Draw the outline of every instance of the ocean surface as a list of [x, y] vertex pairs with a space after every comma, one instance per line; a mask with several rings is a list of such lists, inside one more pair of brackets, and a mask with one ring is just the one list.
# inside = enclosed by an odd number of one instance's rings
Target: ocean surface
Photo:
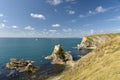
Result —
[[54, 48], [54, 45], [60, 44], [64, 50], [69, 51], [71, 51], [71, 53], [73, 56], [74, 60], [78, 59], [78, 55], [82, 54], [74, 47], [78, 46], [76, 45], [81, 42], [81, 38], [0, 38], [0, 77], [3, 73], [2, 69], [4, 68], [6, 63], [9, 62], [10, 58], [24, 59], [31, 60], [35, 61], [34, 65], [41, 66], [39, 65], [43, 65], [51, 62], [46, 60], [45, 61], [44, 57], [50, 55], [52, 52]]

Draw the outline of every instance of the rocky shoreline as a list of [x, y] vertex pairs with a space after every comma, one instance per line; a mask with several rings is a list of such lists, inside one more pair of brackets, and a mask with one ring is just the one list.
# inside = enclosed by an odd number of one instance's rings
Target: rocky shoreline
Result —
[[[21, 76], [21, 73], [23, 78], [24, 79], [19, 78], [22, 80], [28, 80], [28, 76], [29, 78], [29, 80], [43, 80], [47, 79], [49, 80], [48, 78], [55, 75], [60, 74], [60, 73], [68, 68], [74, 67], [74, 66], [76, 63], [76, 61], [74, 61], [72, 56], [70, 52], [69, 51], [65, 51], [61, 46], [60, 44], [56, 45], [55, 45], [52, 53], [51, 54], [51, 55], [46, 56], [45, 59], [51, 62], [51, 65], [48, 69], [47, 65], [45, 65], [43, 66], [44, 70], [42, 72], [41, 68], [43, 67], [39, 66], [41, 67], [35, 66], [33, 65], [34, 61], [29, 60], [17, 59], [14, 58], [10, 59], [10, 60], [6, 65], [6, 69], [11, 71], [10, 72], [10, 73], [7, 75], [11, 77], [11, 75], [13, 75], [17, 73], [17, 75]], [[80, 44], [77, 45], [77, 49], [81, 51], [83, 54], [83, 55], [91, 51], [92, 50], [96, 49], [97, 45], [92, 43], [88, 41], [87, 37], [83, 37], [83, 38]], [[27, 75], [27, 77], [24, 76]], [[10, 79], [11, 80], [14, 78]]]
[[[38, 67], [39, 66], [34, 66], [33, 63], [34, 61], [29, 60], [17, 59], [13, 58], [15, 59], [10, 59], [10, 63], [9, 61], [6, 65], [6, 69], [10, 71], [10, 73], [6, 76], [10, 79], [9, 80], [47, 80], [45, 79], [50, 80], [63, 80], [62, 77], [64, 76], [60, 74], [64, 74], [64, 71], [66, 71], [66, 70], [74, 72], [75, 67], [76, 69], [77, 71], [77, 69], [82, 70], [78, 67], [76, 68], [76, 65], [82, 67], [80, 68], [85, 68], [82, 65], [86, 65], [84, 64], [83, 64], [85, 59], [86, 62], [90, 62], [88, 61], [90, 60], [86, 61], [87, 60], [87, 59], [88, 58], [84, 59], [86, 57], [85, 56], [78, 60], [79, 61], [74, 61], [72, 56], [70, 52], [69, 51], [65, 51], [61, 46], [61, 45], [57, 44], [59, 45], [55, 45], [53, 51], [51, 55], [45, 57], [45, 59], [51, 62], [49, 66], [47, 65], [42, 66]], [[85, 55], [87, 53], [95, 52], [96, 50], [101, 51], [98, 49], [106, 43], [104, 42], [110, 41], [113, 39], [111, 38], [115, 35], [104, 35], [106, 36], [102, 35], [98, 35], [96, 36], [92, 36], [84, 37], [81, 42], [81, 43], [77, 45], [77, 49], [81, 51], [82, 51], [83, 55]], [[86, 55], [90, 57], [90, 59], [93, 57], [89, 56], [91, 54]], [[65, 74], [65, 75], [70, 76], [66, 74]], [[78, 63], [82, 64], [80, 65], [78, 65], [80, 64]], [[41, 69], [45, 68], [44, 69], [44, 70]], [[19, 78], [19, 79], [16, 78], [20, 77]], [[100, 54], [95, 54], [98, 55]], [[9, 79], [5, 79], [7, 80]], [[68, 80], [67, 78], [66, 80]]]
[[[59, 45], [55, 45], [54, 48], [54, 49], [51, 55], [45, 57], [45, 59], [50, 61], [51, 63], [49, 67], [46, 67], [49, 65], [37, 66], [33, 65], [34, 61], [29, 60], [25, 60], [21, 59], [11, 58], [9, 62], [7, 63], [6, 64], [5, 69], [9, 71], [8, 76], [7, 74], [7, 78], [9, 78], [9, 80], [13, 80], [14, 79], [16, 80], [16, 76], [17, 78], [19, 75], [19, 79], [22, 80], [44, 80], [48, 78], [57, 74], [59, 74], [65, 69], [69, 66], [69, 67], [73, 67], [74, 65], [74, 61], [72, 56], [69, 51], [64, 51], [66, 50], [62, 49], [61, 45], [57, 44]], [[44, 68], [44, 70], [41, 69]]]
[[[53, 51], [51, 55], [45, 57], [45, 59], [50, 61], [51, 63], [51, 68], [47, 68], [46, 66], [46, 70], [42, 71], [41, 70], [41, 65], [40, 67], [36, 66], [33, 65], [34, 61], [29, 60], [17, 59], [13, 58], [11, 59], [10, 60], [6, 65], [6, 69], [11, 71], [10, 72], [8, 75], [11, 77], [11, 75], [17, 74], [16, 73], [16, 71], [18, 75], [22, 74], [24, 76], [23, 74], [27, 75], [27, 74], [31, 74], [31, 77], [28, 75], [30, 77], [29, 80], [44, 80], [54, 75], [59, 74], [65, 69], [69, 67], [74, 67], [75, 63], [71, 54], [69, 51], [65, 51], [61, 46], [60, 44], [56, 45], [55, 44]], [[89, 46], [85, 44], [86, 42], [86, 38], [83, 38], [82, 42], [80, 43], [82, 44], [78, 44], [77, 47], [78, 50], [83, 50], [87, 51], [88, 47]], [[28, 78], [23, 78], [23, 80], [25, 80]], [[13, 70], [15, 71], [12, 71]]]

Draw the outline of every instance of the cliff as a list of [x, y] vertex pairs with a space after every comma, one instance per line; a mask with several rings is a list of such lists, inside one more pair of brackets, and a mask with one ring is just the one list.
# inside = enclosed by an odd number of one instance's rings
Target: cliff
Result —
[[82, 42], [81, 43], [77, 45], [78, 50], [89, 49], [95, 49], [99, 46], [104, 44], [105, 43], [109, 41], [115, 37], [119, 35], [117, 34], [118, 35], [114, 34], [98, 34], [100, 35], [96, 35], [84, 37], [82, 38]]
[[60, 75], [56, 76], [50, 80], [119, 80], [120, 78], [120, 33], [116, 34], [103, 34], [90, 36], [84, 37], [82, 43], [77, 46], [79, 50], [85, 49], [85, 50], [89, 49], [93, 49], [84, 56], [79, 59], [71, 69], [66, 70], [62, 73]]

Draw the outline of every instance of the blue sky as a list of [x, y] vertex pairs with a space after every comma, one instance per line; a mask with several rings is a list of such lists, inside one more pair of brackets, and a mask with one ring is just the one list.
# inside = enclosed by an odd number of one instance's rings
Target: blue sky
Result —
[[120, 32], [120, 0], [0, 0], [0, 37], [81, 37], [86, 35], [90, 35], [99, 33], [103, 33]]

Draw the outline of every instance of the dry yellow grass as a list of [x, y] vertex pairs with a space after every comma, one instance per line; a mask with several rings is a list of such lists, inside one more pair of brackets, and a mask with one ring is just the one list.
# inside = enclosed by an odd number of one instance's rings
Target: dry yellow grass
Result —
[[[59, 78], [60, 76], [62, 77], [58, 80], [120, 80], [120, 34], [105, 34], [101, 35], [91, 36], [90, 35], [89, 40], [93, 41], [93, 39], [98, 38], [103, 38], [101, 37], [108, 38], [110, 39], [108, 40], [107, 40], [103, 43], [98, 45], [96, 49], [84, 56], [78, 61], [76, 63], [74, 67], [70, 69], [65, 71], [60, 75], [59, 74]], [[55, 80], [54, 78], [53, 80]]]

